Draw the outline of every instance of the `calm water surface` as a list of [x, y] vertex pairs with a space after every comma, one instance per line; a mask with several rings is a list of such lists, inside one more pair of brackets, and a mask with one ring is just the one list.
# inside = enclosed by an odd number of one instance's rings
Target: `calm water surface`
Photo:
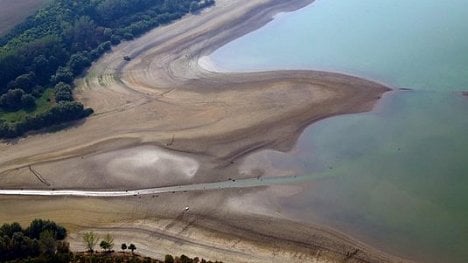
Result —
[[265, 151], [249, 156], [250, 161], [269, 159], [276, 166], [269, 172], [292, 171], [301, 179], [308, 178], [310, 185], [309, 190], [283, 200], [284, 210], [297, 218], [329, 225], [393, 253], [428, 262], [468, 262], [468, 97], [460, 96], [460, 91], [468, 89], [468, 0], [435, 1], [431, 0], [320, 0], [299, 11], [280, 15], [270, 24], [223, 47], [210, 56], [213, 63], [223, 70], [241, 71], [304, 68], [329, 70], [357, 75], [387, 83], [398, 88], [411, 88], [415, 91], [396, 92], [386, 95], [373, 112], [335, 117], [317, 123], [305, 130], [294, 149], [288, 153]]

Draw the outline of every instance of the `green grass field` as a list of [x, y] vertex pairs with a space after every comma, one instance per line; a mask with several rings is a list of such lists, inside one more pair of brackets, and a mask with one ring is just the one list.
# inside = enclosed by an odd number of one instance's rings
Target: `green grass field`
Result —
[[31, 115], [39, 113], [43, 113], [49, 109], [55, 104], [54, 99], [53, 89], [47, 89], [43, 94], [41, 97], [36, 100], [36, 107], [33, 108], [28, 110], [24, 110], [24, 109], [14, 112], [7, 112], [0, 110], [0, 119], [11, 123], [20, 121], [24, 119], [27, 115]]

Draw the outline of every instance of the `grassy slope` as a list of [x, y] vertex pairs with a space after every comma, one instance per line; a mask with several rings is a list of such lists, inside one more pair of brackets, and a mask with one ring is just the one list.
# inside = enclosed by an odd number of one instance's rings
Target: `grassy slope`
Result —
[[38, 9], [51, 0], [0, 0], [0, 36], [6, 33], [11, 29], [17, 24], [21, 22], [27, 17], [33, 14]]
[[24, 110], [24, 109], [14, 112], [5, 112], [0, 109], [0, 119], [4, 120], [8, 122], [15, 122], [23, 120], [27, 115], [30, 115], [36, 113], [42, 113], [46, 111], [51, 108], [54, 104], [54, 97], [53, 90], [51, 89], [47, 89], [40, 98], [36, 99], [36, 107], [32, 109], [28, 110]]

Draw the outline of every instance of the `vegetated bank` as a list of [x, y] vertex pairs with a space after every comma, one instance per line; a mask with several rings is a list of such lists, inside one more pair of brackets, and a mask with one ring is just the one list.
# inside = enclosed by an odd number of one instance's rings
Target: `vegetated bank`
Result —
[[[170, 255], [166, 255], [164, 261], [147, 257], [142, 257], [134, 253], [137, 248], [133, 243], [128, 246], [125, 243], [120, 245], [121, 252], [116, 252], [112, 249], [114, 246], [114, 240], [109, 234], [101, 240], [94, 232], [85, 233], [83, 239], [89, 250], [85, 252], [71, 252], [69, 248], [69, 243], [65, 241], [67, 234], [67, 230], [63, 227], [50, 220], [34, 219], [27, 228], [23, 228], [19, 223], [3, 224], [0, 228], [0, 262], [17, 262], [40, 263], [52, 262], [59, 263], [82, 262], [91, 262], [95, 263], [106, 262], [133, 262], [156, 263], [211, 263], [212, 261], [197, 258], [190, 258], [184, 255], [177, 257]], [[98, 242], [103, 251], [99, 252], [94, 251], [94, 247]], [[132, 252], [126, 252], [127, 249]], [[88, 239], [91, 235], [92, 239]], [[215, 263], [222, 263], [217, 261]]]
[[74, 79], [102, 55], [123, 40], [130, 40], [160, 25], [164, 25], [180, 18], [186, 14], [214, 4], [214, 0], [87, 0], [80, 1], [55, 0], [0, 39], [0, 114], [0, 138], [10, 138], [20, 136], [27, 132], [86, 117], [93, 113], [92, 109], [85, 109], [82, 104], [74, 100], [72, 93]]

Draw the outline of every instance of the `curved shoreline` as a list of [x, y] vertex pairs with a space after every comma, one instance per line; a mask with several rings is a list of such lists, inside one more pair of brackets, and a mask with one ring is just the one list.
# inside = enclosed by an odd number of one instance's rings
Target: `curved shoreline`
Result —
[[[97, 114], [80, 126], [59, 133], [34, 136], [20, 140], [17, 145], [0, 145], [0, 150], [7, 152], [5, 157], [0, 157], [0, 177], [31, 165], [41, 165], [51, 181], [60, 180], [64, 170], [60, 170], [60, 163], [75, 158], [81, 158], [145, 143], [153, 144], [177, 152], [185, 152], [201, 156], [209, 163], [207, 175], [198, 174], [192, 183], [220, 182], [236, 173], [236, 165], [232, 163], [259, 149], [270, 148], [285, 151], [291, 148], [305, 127], [318, 120], [340, 114], [368, 111], [387, 88], [377, 83], [341, 74], [303, 70], [244, 73], [221, 73], [209, 72], [198, 65], [199, 58], [210, 53], [226, 43], [269, 22], [277, 12], [294, 10], [313, 2], [309, 0], [282, 1], [278, 0], [236, 1], [219, 0], [217, 7], [198, 16], [191, 16], [175, 23], [153, 31], [134, 41], [120, 45], [93, 66], [88, 75], [82, 82], [78, 96], [88, 106], [95, 108]], [[357, 262], [403, 262], [402, 260], [387, 256], [340, 234], [329, 235], [321, 228], [315, 226], [296, 238], [289, 234], [291, 222], [270, 218], [265, 220], [275, 221], [277, 229], [261, 226], [257, 234], [266, 235], [271, 231], [275, 232], [267, 241], [274, 247], [277, 242], [290, 242], [303, 247], [316, 247], [313, 258], [321, 258], [320, 251], [332, 251], [336, 259], [347, 260], [352, 247], [360, 247], [351, 259]], [[233, 218], [218, 215], [216, 226], [210, 221], [211, 231], [218, 231], [228, 224], [238, 227]], [[252, 221], [244, 226], [246, 232], [258, 227]], [[129, 62], [121, 60], [124, 55], [129, 55], [134, 59]], [[167, 207], [164, 211], [174, 214], [174, 207]], [[67, 183], [74, 186], [78, 183], [69, 178]], [[249, 219], [249, 215], [243, 215], [244, 224]], [[64, 143], [60, 146], [56, 144], [57, 139]], [[79, 218], [69, 219], [76, 224]], [[12, 185], [22, 183], [21, 178]], [[224, 201], [225, 197], [221, 195], [220, 200]], [[222, 176], [217, 175], [226, 170]]]
[[[125, 43], [115, 48], [113, 52], [96, 63], [83, 81], [77, 95], [86, 105], [96, 109], [96, 114], [78, 127], [56, 134], [42, 134], [22, 139], [15, 145], [0, 144], [0, 149], [8, 155], [0, 159], [0, 172], [24, 166], [69, 158], [91, 152], [96, 152], [108, 145], [112, 150], [116, 140], [129, 139], [127, 146], [150, 142], [171, 150], [199, 153], [196, 149], [175, 145], [168, 147], [163, 142], [171, 139], [169, 132], [179, 133], [179, 140], [202, 140], [213, 135], [229, 137], [230, 141], [239, 141], [235, 132], [253, 130], [253, 126], [280, 126], [292, 117], [297, 119], [293, 125], [287, 125], [292, 138], [280, 138], [270, 135], [264, 146], [284, 151], [291, 147], [303, 128], [315, 121], [335, 115], [368, 111], [387, 88], [377, 83], [341, 74], [312, 71], [276, 71], [270, 72], [221, 74], [209, 72], [198, 66], [198, 59], [239, 36], [263, 26], [279, 11], [293, 10], [309, 4], [312, 0], [299, 0], [286, 3], [275, 0], [271, 1], [246, 2], [238, 5], [226, 17], [235, 16], [235, 20], [215, 21], [196, 32], [192, 32], [197, 25], [204, 25], [217, 17], [233, 4], [228, 1], [218, 1], [222, 6], [198, 16], [191, 16], [175, 23], [153, 31], [132, 42]], [[185, 106], [181, 96], [199, 97], [188, 101], [190, 103], [206, 103], [211, 100], [215, 104], [259, 102], [257, 98], [251, 101], [239, 97], [252, 94], [254, 90], [288, 92], [291, 96], [308, 97], [310, 101], [293, 101], [298, 97], [282, 98], [266, 97], [275, 104], [281, 103], [289, 109], [266, 112], [251, 122], [230, 126], [218, 131], [202, 130], [207, 126], [213, 127], [220, 119], [233, 120], [232, 112], [240, 115], [246, 109], [233, 105], [214, 107], [211, 112], [205, 109], [186, 107], [185, 112], [192, 110], [217, 114], [219, 119], [213, 122], [214, 118], [201, 118], [191, 125], [182, 125], [166, 129], [160, 126], [184, 121], [183, 115], [172, 119], [160, 106]], [[125, 126], [141, 124], [141, 122], [132, 122], [129, 111], [146, 114], [138, 108], [153, 106], [151, 110], [162, 115], [156, 122], [147, 115], [144, 120], [153, 122], [140, 128], [121, 129]], [[324, 102], [333, 109], [311, 111], [314, 103]], [[133, 56], [134, 60], [130, 62], [122, 61], [123, 54]], [[278, 83], [282, 85], [296, 85], [300, 87], [270, 87]], [[269, 104], [249, 110], [263, 110], [274, 105]], [[59, 146], [51, 142], [58, 139], [63, 143]], [[227, 97], [228, 101], [222, 100], [216, 101], [217, 97]], [[255, 14], [249, 20], [243, 19], [251, 13]], [[100, 129], [112, 124], [105, 132]], [[249, 148], [244, 145], [235, 148]], [[225, 153], [225, 158], [229, 159], [229, 154]], [[146, 54], [142, 60], [139, 55]], [[321, 98], [314, 99], [311, 94]], [[197, 21], [192, 24], [189, 19]], [[266, 99], [259, 94], [260, 99]], [[36, 148], [38, 143], [43, 144]]]

